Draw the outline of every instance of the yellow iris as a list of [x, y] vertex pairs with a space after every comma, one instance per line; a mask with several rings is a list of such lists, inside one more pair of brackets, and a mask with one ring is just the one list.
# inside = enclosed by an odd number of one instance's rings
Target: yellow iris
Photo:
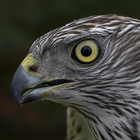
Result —
[[99, 47], [98, 49], [97, 42], [96, 44], [94, 40], [86, 40], [84, 41], [83, 41], [76, 45], [75, 52], [75, 57], [77, 57], [78, 61], [82, 62], [83, 63], [89, 63], [94, 61], [97, 57], [99, 52]]

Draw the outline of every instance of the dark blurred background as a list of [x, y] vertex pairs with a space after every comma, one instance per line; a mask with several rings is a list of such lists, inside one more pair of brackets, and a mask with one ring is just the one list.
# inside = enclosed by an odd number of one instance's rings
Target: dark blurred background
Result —
[[13, 74], [20, 63], [26, 55], [31, 45], [35, 39], [53, 29], [63, 25], [76, 19], [84, 17], [93, 15], [106, 14], [115, 14], [127, 16], [140, 19], [140, 0], [115, 0], [117, 1], [109, 0], [0, 0], [0, 76], [1, 80], [0, 87], [0, 140], [32, 140], [30, 139], [39, 140], [65, 140], [66, 126], [66, 113], [65, 115], [66, 108], [58, 104], [53, 103], [46, 101], [18, 107], [13, 99], [10, 89], [10, 85]]

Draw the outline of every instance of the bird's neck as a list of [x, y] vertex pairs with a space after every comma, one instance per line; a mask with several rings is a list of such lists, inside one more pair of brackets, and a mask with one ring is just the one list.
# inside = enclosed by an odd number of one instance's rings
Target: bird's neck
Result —
[[84, 114], [85, 119], [87, 122], [91, 133], [93, 138], [93, 140], [135, 140], [133, 139], [138, 140], [140, 139], [140, 128], [138, 124], [138, 119], [139, 119], [136, 115], [134, 118], [134, 115], [130, 116], [126, 116], [122, 114], [115, 114], [115, 111], [111, 113], [112, 112], [107, 112], [107, 110], [102, 109], [101, 111], [101, 108], [99, 112], [98, 108], [99, 110], [98, 106], [97, 108], [92, 107], [96, 110], [87, 109], [86, 112], [83, 113], [84, 110], [79, 113]]

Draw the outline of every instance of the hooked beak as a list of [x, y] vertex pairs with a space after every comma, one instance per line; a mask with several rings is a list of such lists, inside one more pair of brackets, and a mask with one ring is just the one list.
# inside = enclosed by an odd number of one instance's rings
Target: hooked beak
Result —
[[[13, 78], [11, 86], [12, 93], [15, 100], [18, 105], [19, 105], [25, 102], [23, 99], [22, 97], [21, 99], [21, 94], [24, 90], [28, 89], [32, 90], [31, 89], [34, 87], [44, 82], [43, 80], [37, 77], [35, 77], [26, 73], [23, 68], [23, 67], [22, 63], [16, 71]], [[35, 96], [31, 98], [28, 98], [28, 102], [32, 101], [37, 100], [37, 97]]]
[[34, 59], [33, 54], [29, 54], [23, 61], [18, 68], [15, 73], [12, 80], [11, 88], [13, 96], [17, 104], [19, 105], [36, 101], [42, 99], [44, 99], [47, 95], [49, 91], [54, 89], [63, 85], [70, 84], [68, 83], [75, 82], [70, 80], [64, 79], [60, 79], [50, 80], [50, 78], [48, 78], [44, 80], [37, 71], [34, 71], [30, 72], [30, 68], [35, 66], [36, 68], [37, 66], [37, 64], [35, 60]]

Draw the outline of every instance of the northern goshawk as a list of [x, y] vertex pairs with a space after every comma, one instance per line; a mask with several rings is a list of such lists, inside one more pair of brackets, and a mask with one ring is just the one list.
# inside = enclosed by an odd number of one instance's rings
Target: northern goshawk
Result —
[[93, 16], [74, 21], [64, 26], [51, 31], [37, 39], [32, 45], [26, 58], [24, 59], [15, 73], [12, 82], [12, 92], [15, 99], [18, 104], [23, 104], [39, 100], [50, 100], [64, 105], [68, 107], [68, 116], [67, 123], [68, 127], [67, 134], [67, 140], [140, 140], [140, 20], [116, 15], [102, 15], [100, 16]]

